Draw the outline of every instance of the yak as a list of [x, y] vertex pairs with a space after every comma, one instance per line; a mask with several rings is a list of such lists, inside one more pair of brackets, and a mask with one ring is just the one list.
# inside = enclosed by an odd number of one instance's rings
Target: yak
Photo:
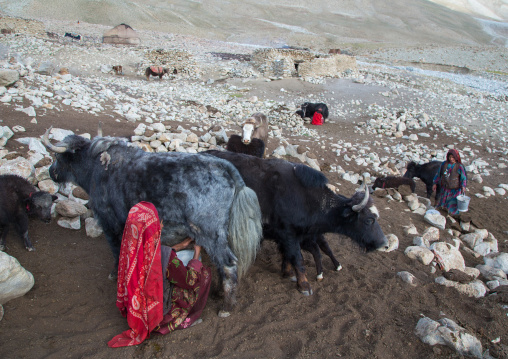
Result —
[[202, 155], [211, 155], [228, 160], [238, 169], [246, 184], [256, 192], [262, 212], [263, 236], [275, 241], [283, 257], [283, 273], [287, 273], [286, 262], [291, 265], [297, 277], [297, 287], [302, 294], [309, 295], [313, 293], [306, 277], [301, 252], [301, 243], [305, 241], [307, 247], [316, 249], [320, 238], [324, 233], [333, 232], [345, 235], [368, 251], [387, 248], [387, 240], [377, 220], [378, 212], [371, 199], [368, 190], [358, 192], [351, 198], [336, 194], [327, 187], [327, 179], [322, 173], [302, 164], [297, 164], [280, 159], [263, 159], [253, 156], [225, 151], [210, 150], [202, 153]]
[[314, 103], [306, 102], [301, 105], [301, 109], [295, 112], [303, 118], [312, 118], [315, 112], [317, 111], [321, 112], [321, 113], [323, 117], [323, 121], [327, 119], [329, 115], [329, 111], [327, 105], [323, 103]]
[[89, 194], [91, 207], [105, 234], [113, 251], [117, 267], [123, 230], [130, 208], [144, 200], [155, 205], [163, 223], [161, 238], [162, 243], [171, 246], [188, 237], [193, 238], [197, 244], [203, 247], [218, 270], [224, 291], [224, 304], [218, 316], [224, 317], [229, 315], [235, 304], [237, 281], [254, 261], [261, 239], [262, 232], [260, 207], [255, 193], [247, 187], [235, 167], [227, 161], [210, 156], [175, 152], [169, 153], [148, 153], [120, 138], [96, 136], [92, 141], [76, 135], [70, 135], [56, 145], [50, 143], [48, 129], [43, 137], [43, 142], [49, 150], [56, 153], [56, 160], [49, 169], [51, 178], [58, 183], [72, 182], [80, 186]]
[[231, 152], [242, 153], [262, 158], [265, 152], [265, 144], [262, 139], [257, 138], [253, 138], [250, 142], [250, 144], [243, 143], [241, 136], [234, 134], [230, 136], [228, 141], [226, 145], [226, 150]]
[[[254, 139], [258, 139], [262, 141], [264, 147], [263, 152], [261, 157], [264, 157], [266, 150], [266, 146], [268, 138], [268, 120], [263, 113], [258, 112], [258, 113], [253, 114], [250, 118], [246, 119], [242, 126], [242, 141], [244, 145], [249, 146], [255, 143]], [[236, 152], [252, 154], [253, 150], [251, 152], [239, 151], [234, 151]], [[260, 146], [259, 142], [255, 145]]]
[[[438, 172], [441, 165], [441, 161], [433, 161], [423, 164], [416, 164], [413, 160], [407, 164], [406, 171], [403, 177], [409, 178], [411, 179], [415, 177], [420, 178], [424, 182], [426, 186], [426, 190], [427, 198], [430, 198], [433, 192], [432, 188], [433, 186], [433, 181], [435, 176]], [[437, 184], [435, 199], [436, 203], [440, 194], [440, 186], [441, 185]]]
[[[146, 68], [145, 72], [145, 76], [148, 82], [150, 77], [151, 76], [158, 76], [160, 80], [166, 74], [170, 74], [170, 69], [159, 66], [151, 66]], [[173, 74], [174, 74], [178, 73], [176, 69], [174, 69]]]
[[24, 178], [16, 175], [0, 175], [0, 251], [4, 251], [6, 247], [5, 241], [10, 225], [14, 226], [20, 237], [23, 238], [25, 247], [29, 251], [34, 251], [35, 249], [30, 240], [28, 234], [28, 224], [29, 216], [36, 217], [49, 224], [51, 218], [51, 210], [53, 201], [58, 198], [45, 191], [40, 191]]
[[387, 176], [383, 177], [377, 177], [372, 186], [373, 191], [377, 188], [397, 188], [402, 185], [408, 185], [413, 193], [415, 192], [415, 188], [416, 186], [412, 178], [393, 176]]

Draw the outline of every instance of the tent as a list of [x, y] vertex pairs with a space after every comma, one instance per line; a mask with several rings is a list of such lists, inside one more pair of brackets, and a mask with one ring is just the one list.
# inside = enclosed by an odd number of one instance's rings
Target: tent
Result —
[[112, 29], [105, 32], [103, 36], [103, 43], [115, 44], [138, 45], [140, 44], [140, 39], [138, 35], [134, 29], [130, 26], [122, 23], [122, 24], [118, 25]]

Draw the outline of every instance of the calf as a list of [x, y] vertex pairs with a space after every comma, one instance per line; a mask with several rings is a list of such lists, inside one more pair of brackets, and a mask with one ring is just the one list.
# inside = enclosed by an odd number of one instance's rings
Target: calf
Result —
[[323, 121], [327, 119], [329, 115], [329, 111], [327, 105], [323, 103], [315, 103], [305, 102], [305, 103], [301, 105], [301, 110], [295, 112], [303, 118], [309, 117], [307, 118], [312, 118], [314, 114], [316, 111], [321, 112], [321, 113], [323, 117]]
[[[246, 120], [242, 126], [242, 142], [247, 146], [251, 145], [252, 139], [261, 139], [265, 147], [268, 139], [268, 121], [265, 115], [260, 112], [256, 113]], [[262, 157], [264, 157], [264, 151]]]
[[[435, 176], [439, 170], [441, 163], [440, 161], [433, 161], [423, 164], [417, 164], [413, 161], [408, 163], [406, 172], [403, 176], [411, 179], [415, 177], [419, 178], [424, 182], [426, 186], [427, 198], [430, 198], [432, 194], [433, 181]], [[438, 184], [437, 186], [435, 198], [437, 202], [440, 194], [440, 185]]]
[[25, 247], [29, 251], [35, 250], [28, 236], [28, 217], [31, 216], [37, 217], [48, 224], [51, 219], [51, 212], [52, 202], [58, 198], [44, 191], [39, 191], [25, 179], [19, 176], [13, 175], [0, 175], [0, 250], [5, 251], [5, 241], [10, 225], [13, 224], [18, 233], [24, 240]]
[[244, 144], [241, 136], [237, 135], [231, 135], [226, 145], [227, 151], [246, 154], [262, 158], [264, 154], [265, 150], [265, 144], [261, 139], [257, 138], [253, 138], [249, 145]]
[[413, 194], [415, 191], [415, 183], [412, 178], [402, 177], [390, 176], [388, 176], [384, 177], [377, 177], [372, 187], [372, 189], [381, 188], [397, 188], [401, 185], [409, 185]]

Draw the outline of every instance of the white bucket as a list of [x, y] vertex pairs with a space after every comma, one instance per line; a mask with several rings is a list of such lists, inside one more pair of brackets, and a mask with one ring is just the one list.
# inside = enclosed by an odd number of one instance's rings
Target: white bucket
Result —
[[471, 198], [465, 195], [460, 195], [456, 197], [457, 201], [457, 205], [459, 212], [464, 212], [468, 211], [468, 206]]

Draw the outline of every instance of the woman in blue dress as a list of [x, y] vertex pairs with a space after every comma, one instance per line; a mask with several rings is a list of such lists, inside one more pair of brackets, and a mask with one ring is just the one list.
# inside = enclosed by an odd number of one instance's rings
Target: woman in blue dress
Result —
[[457, 206], [457, 196], [465, 193], [467, 182], [466, 170], [465, 169], [461, 162], [460, 156], [458, 151], [454, 149], [450, 149], [447, 154], [446, 159], [442, 164], [433, 181], [433, 191], [436, 191], [437, 184], [441, 184], [440, 196], [436, 208], [446, 208], [451, 215], [457, 215], [459, 212]]

